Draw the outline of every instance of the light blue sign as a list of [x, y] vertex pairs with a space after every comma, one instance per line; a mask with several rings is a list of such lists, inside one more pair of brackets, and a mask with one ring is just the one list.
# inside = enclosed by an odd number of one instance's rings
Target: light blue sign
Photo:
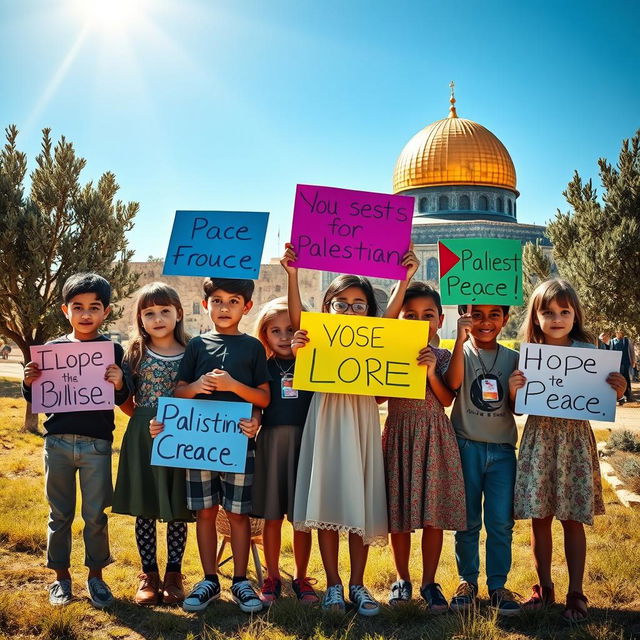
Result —
[[242, 432], [238, 423], [241, 418], [250, 418], [252, 414], [252, 404], [243, 402], [225, 402], [162, 397], [158, 402], [157, 420], [164, 424], [164, 430], [154, 439], [151, 461], [151, 465], [159, 466], [245, 473], [248, 438]]
[[269, 214], [264, 212], [196, 211], [176, 211], [171, 237], [164, 264], [163, 275], [178, 275], [243, 279], [258, 279]]

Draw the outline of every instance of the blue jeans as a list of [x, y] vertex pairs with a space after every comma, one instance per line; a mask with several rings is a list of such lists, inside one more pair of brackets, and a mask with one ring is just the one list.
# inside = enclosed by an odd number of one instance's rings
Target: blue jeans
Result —
[[111, 447], [110, 441], [71, 434], [46, 436], [44, 450], [45, 480], [45, 493], [50, 507], [47, 537], [47, 567], [54, 569], [69, 569], [72, 536], [71, 527], [75, 516], [76, 498], [76, 471], [79, 475], [82, 503], [81, 511], [84, 522], [83, 534], [85, 546], [85, 565], [91, 569], [99, 569], [112, 562], [109, 548], [107, 515], [103, 511], [112, 503]]
[[461, 579], [477, 585], [479, 574], [479, 540], [482, 523], [483, 495], [484, 495], [484, 521], [487, 534], [486, 547], [486, 564], [487, 584], [490, 591], [505, 586], [512, 559], [511, 547], [514, 522], [513, 515], [513, 502], [516, 467], [515, 448], [509, 444], [498, 444], [479, 442], [457, 437], [460, 452], [465, 488], [468, 530], [455, 533], [455, 548], [458, 571]]

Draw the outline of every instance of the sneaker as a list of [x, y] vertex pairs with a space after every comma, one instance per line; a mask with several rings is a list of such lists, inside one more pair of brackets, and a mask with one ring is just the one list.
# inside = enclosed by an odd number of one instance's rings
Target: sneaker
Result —
[[432, 583], [421, 587], [420, 592], [421, 595], [426, 602], [430, 611], [435, 614], [439, 614], [447, 612], [449, 607], [447, 601], [442, 592], [440, 585], [436, 583]]
[[410, 601], [412, 597], [412, 583], [404, 580], [398, 580], [391, 585], [388, 601], [390, 605], [394, 605]]
[[342, 584], [338, 584], [329, 586], [325, 592], [322, 602], [322, 608], [326, 611], [331, 611], [329, 610], [344, 612], [345, 610], [345, 603]]
[[70, 579], [60, 579], [52, 583], [49, 587], [49, 601], [52, 606], [63, 606], [69, 604], [73, 599], [71, 581]]
[[313, 590], [313, 585], [317, 583], [317, 579], [306, 577], [302, 578], [297, 578], [292, 581], [292, 589], [299, 601], [305, 604], [315, 604], [319, 602], [319, 598], [314, 589]]
[[260, 598], [263, 603], [269, 605], [279, 598], [281, 594], [282, 585], [281, 580], [270, 577], [266, 577], [261, 588]]
[[140, 581], [138, 589], [134, 597], [134, 602], [139, 605], [144, 606], [154, 606], [158, 604], [160, 599], [160, 577], [157, 571], [151, 571], [146, 573], [142, 573], [137, 576]]
[[464, 581], [462, 581], [458, 586], [454, 595], [450, 603], [450, 610], [457, 612], [465, 612], [473, 608], [476, 608], [478, 604], [478, 600], [477, 596], [478, 588], [476, 584]]
[[252, 613], [260, 611], [263, 609], [263, 603], [253, 587], [249, 580], [243, 580], [232, 585], [231, 589], [233, 598], [243, 612], [248, 613]]
[[112, 593], [106, 583], [101, 579], [97, 577], [88, 578], [87, 584], [87, 588], [92, 605], [100, 610], [113, 604], [114, 600]]
[[196, 583], [188, 596], [184, 599], [182, 607], [184, 611], [191, 612], [203, 611], [212, 601], [217, 600], [220, 596], [220, 583], [205, 579]]
[[518, 615], [521, 611], [521, 606], [516, 599], [517, 594], [516, 594], [505, 588], [502, 588], [493, 590], [489, 591], [491, 608], [499, 614], [507, 616], [514, 615]]
[[183, 582], [184, 576], [179, 572], [166, 572], [163, 583], [162, 592], [162, 602], [167, 605], [175, 605], [184, 602], [185, 596]]
[[380, 606], [367, 589], [362, 585], [349, 585], [349, 599], [357, 608], [358, 613], [365, 616], [376, 616], [380, 611]]

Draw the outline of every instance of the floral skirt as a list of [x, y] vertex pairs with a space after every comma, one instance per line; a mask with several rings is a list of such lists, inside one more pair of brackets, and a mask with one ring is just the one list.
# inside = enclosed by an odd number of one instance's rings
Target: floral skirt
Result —
[[553, 515], [560, 520], [572, 520], [586, 524], [593, 524], [593, 516], [605, 513], [595, 438], [588, 421], [536, 416], [528, 416], [519, 452], [514, 502], [515, 519], [545, 518]]

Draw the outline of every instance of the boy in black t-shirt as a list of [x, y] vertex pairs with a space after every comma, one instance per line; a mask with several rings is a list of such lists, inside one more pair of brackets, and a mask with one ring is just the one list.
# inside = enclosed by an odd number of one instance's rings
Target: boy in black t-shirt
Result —
[[[99, 411], [76, 411], [48, 414], [45, 423], [45, 492], [50, 507], [47, 542], [47, 566], [56, 572], [56, 580], [49, 588], [49, 601], [54, 606], [68, 604], [72, 598], [71, 577], [69, 572], [72, 534], [71, 528], [75, 514], [76, 490], [76, 471], [78, 471], [82, 496], [82, 514], [84, 522], [85, 564], [89, 569], [87, 587], [92, 604], [98, 608], [104, 608], [113, 603], [113, 597], [102, 577], [102, 568], [112, 562], [109, 548], [107, 515], [103, 512], [112, 502], [111, 457], [114, 424], [114, 410]], [[71, 333], [53, 340], [47, 344], [78, 342], [109, 342], [108, 337], [97, 333], [110, 311], [111, 288], [107, 280], [94, 273], [81, 273], [70, 277], [64, 284], [62, 310], [72, 326]], [[123, 404], [129, 396], [130, 384], [122, 369], [123, 348], [115, 343], [115, 363], [105, 367], [105, 379], [114, 384], [116, 405]], [[29, 362], [25, 367], [22, 393], [29, 403], [32, 398], [31, 384], [42, 374], [36, 362]]]
[[[238, 327], [240, 320], [251, 310], [254, 285], [252, 280], [218, 279], [206, 278], [203, 284], [203, 304], [216, 330], [195, 337], [189, 342], [179, 368], [174, 396], [182, 398], [251, 402], [255, 413], [270, 403], [269, 377], [264, 348], [257, 339], [241, 332]], [[249, 440], [244, 474], [187, 469], [187, 507], [197, 512], [197, 535], [199, 551], [204, 572], [204, 579], [197, 583], [184, 601], [183, 608], [187, 611], [202, 611], [221, 594], [217, 571], [217, 546], [216, 519], [219, 506], [224, 509], [230, 521], [234, 568], [232, 588], [233, 598], [243, 612], [254, 612], [262, 609], [263, 604], [246, 576], [250, 546], [250, 527], [249, 514], [252, 508], [252, 488], [255, 451], [254, 442]], [[249, 439], [254, 437], [260, 423], [255, 415], [250, 419], [240, 421], [240, 426]], [[160, 432], [163, 425], [152, 419], [151, 431], [154, 436]]]

